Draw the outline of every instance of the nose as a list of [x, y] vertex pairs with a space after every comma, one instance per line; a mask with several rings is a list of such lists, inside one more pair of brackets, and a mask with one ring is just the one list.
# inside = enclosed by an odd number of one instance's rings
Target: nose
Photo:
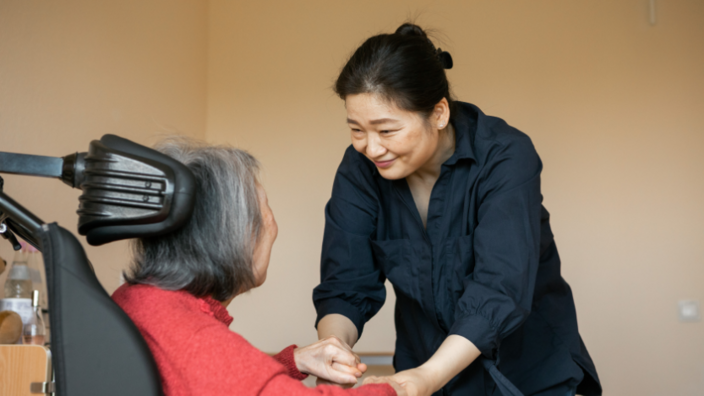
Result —
[[371, 158], [377, 159], [384, 155], [388, 150], [382, 146], [379, 135], [375, 133], [369, 133], [367, 139], [367, 146], [366, 151], [368, 156]]

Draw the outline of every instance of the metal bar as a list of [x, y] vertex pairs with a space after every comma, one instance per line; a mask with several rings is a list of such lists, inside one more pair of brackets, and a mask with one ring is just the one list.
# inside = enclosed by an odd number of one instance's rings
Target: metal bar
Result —
[[4, 152], [0, 152], [0, 173], [36, 176], [55, 178], [60, 178], [62, 173], [63, 159], [59, 157], [53, 157], [12, 153]]
[[17, 225], [29, 233], [35, 235], [41, 230], [41, 227], [44, 222], [9, 196], [2, 192], [0, 192], [0, 210], [4, 216], [6, 216], [12, 221], [13, 225]]
[[53, 393], [56, 391], [55, 382], [31, 382], [30, 385], [30, 393], [35, 394], [44, 394]]
[[[10, 218], [6, 219], [6, 223], [9, 229], [8, 231], [12, 232], [23, 239], [28, 243], [36, 248], [37, 250], [42, 251], [39, 241], [38, 235], [27, 230], [15, 224]], [[14, 246], [15, 250], [21, 250], [21, 246], [18, 242], [17, 246]], [[9, 236], [6, 230], [6, 236]]]

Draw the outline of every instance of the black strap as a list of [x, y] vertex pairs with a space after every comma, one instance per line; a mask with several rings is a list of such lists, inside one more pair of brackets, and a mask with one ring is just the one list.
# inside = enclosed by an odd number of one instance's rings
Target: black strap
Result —
[[486, 358], [482, 358], [482, 363], [484, 367], [489, 373], [496, 384], [499, 390], [503, 396], [524, 396], [522, 392], [505, 377], [498, 369], [494, 361]]

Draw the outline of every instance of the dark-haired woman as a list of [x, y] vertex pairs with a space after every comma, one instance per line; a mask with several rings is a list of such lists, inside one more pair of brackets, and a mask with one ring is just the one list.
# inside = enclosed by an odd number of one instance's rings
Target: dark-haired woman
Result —
[[422, 29], [406, 23], [394, 33], [371, 37], [356, 50], [338, 77], [334, 90], [345, 102], [352, 141], [337, 172], [327, 209], [321, 268], [321, 282], [314, 292], [319, 337], [334, 335], [353, 346], [361, 335], [364, 325], [385, 303], [385, 279], [390, 279], [396, 294], [395, 323], [397, 335], [394, 358], [395, 380], [404, 385], [410, 394], [463, 395], [601, 395], [596, 369], [578, 333], [575, 308], [570, 288], [560, 275], [560, 262], [540, 191], [541, 162], [528, 136], [498, 118], [487, 116], [474, 105], [453, 101], [444, 69], [452, 67], [451, 55], [435, 48]]

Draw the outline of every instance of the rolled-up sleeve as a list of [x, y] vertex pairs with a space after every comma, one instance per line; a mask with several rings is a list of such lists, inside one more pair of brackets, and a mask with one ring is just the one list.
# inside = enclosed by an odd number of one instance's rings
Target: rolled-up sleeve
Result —
[[385, 278], [381, 270], [376, 267], [372, 254], [370, 239], [375, 230], [378, 211], [377, 192], [369, 170], [361, 163], [357, 153], [350, 147], [346, 153], [336, 175], [331, 198], [326, 206], [325, 213], [326, 218], [321, 260], [321, 283], [313, 290], [313, 299], [317, 314], [316, 325], [327, 314], [342, 314], [351, 320], [357, 328], [360, 338], [365, 323], [379, 311], [386, 299]]
[[541, 162], [529, 138], [525, 136], [519, 136], [496, 148], [496, 152], [487, 163], [484, 171], [478, 182], [478, 216], [473, 238], [474, 244], [475, 267], [472, 275], [465, 280], [465, 289], [456, 306], [454, 323], [449, 333], [461, 335], [474, 343], [486, 357], [493, 358], [501, 340], [519, 327], [530, 314], [539, 260], [541, 203], [540, 182]]

